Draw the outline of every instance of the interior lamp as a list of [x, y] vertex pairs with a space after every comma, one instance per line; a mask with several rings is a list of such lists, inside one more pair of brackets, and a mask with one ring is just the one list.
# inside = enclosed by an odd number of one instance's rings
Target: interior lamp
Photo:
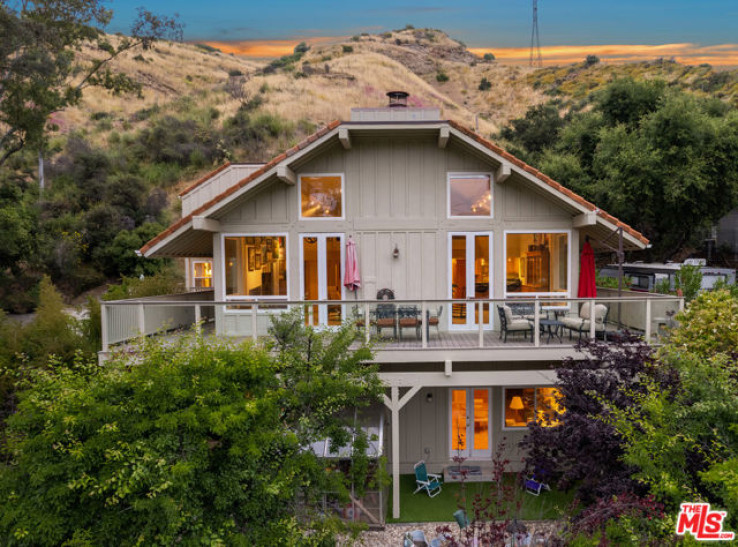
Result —
[[514, 396], [511, 401], [509, 408], [513, 410], [520, 410], [524, 409], [524, 405], [521, 397], [519, 396]]

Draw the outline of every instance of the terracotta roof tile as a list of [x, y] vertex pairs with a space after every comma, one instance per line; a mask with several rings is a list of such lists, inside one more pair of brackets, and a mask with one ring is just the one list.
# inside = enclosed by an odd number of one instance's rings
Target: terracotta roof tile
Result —
[[[455, 121], [449, 120], [449, 125], [522, 170], [531, 174], [552, 188], [560, 192], [604, 219], [622, 228], [629, 234], [646, 245], [650, 241], [639, 232], [602, 210], [572, 191], [511, 154], [502, 148]], [[341, 120], [335, 120], [317, 131], [293, 147], [277, 156], [260, 168], [170, 226], [147, 243], [139, 250], [144, 254], [156, 244], [185, 225], [195, 216], [205, 211], [262, 175], [281, 162], [308, 146], [340, 125]], [[230, 165], [225, 164], [194, 184], [182, 193], [187, 193]]]
[[497, 145], [483, 138], [471, 130], [455, 121], [449, 120], [451, 126], [495, 153], [523, 170], [532, 174], [540, 180], [551, 187], [564, 194], [586, 208], [597, 213], [597, 215], [623, 229], [625, 231], [633, 237], [645, 244], [649, 244], [649, 240], [638, 231], [614, 217], [608, 213], [598, 208], [593, 204], [577, 194], [514, 156]]

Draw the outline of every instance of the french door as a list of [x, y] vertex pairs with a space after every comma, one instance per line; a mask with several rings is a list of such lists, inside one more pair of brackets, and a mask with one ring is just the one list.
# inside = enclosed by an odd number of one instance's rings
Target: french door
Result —
[[449, 233], [449, 278], [450, 282], [449, 293], [450, 298], [467, 300], [467, 303], [456, 303], [452, 305], [452, 312], [449, 319], [451, 330], [467, 330], [477, 328], [480, 320], [486, 330], [491, 328], [490, 304], [486, 303], [482, 306], [482, 313], [480, 318], [478, 305], [472, 300], [479, 299], [487, 299], [491, 297], [491, 276], [492, 232]]
[[[301, 234], [300, 258], [301, 270], [301, 299], [306, 300], [335, 301], [340, 302], [343, 298], [343, 292], [344, 288], [342, 284], [344, 257], [343, 234]], [[305, 325], [320, 326], [339, 326], [343, 319], [342, 305], [316, 304], [307, 307], [305, 311]]]
[[450, 437], [451, 457], [458, 456], [471, 459], [490, 458], [492, 445], [491, 432], [491, 388], [451, 388], [450, 393]]

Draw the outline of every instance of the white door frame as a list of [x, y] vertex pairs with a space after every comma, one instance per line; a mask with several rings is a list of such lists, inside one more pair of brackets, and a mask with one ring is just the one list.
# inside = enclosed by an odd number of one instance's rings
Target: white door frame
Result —
[[[299, 256], [300, 298], [305, 301], [304, 256], [304, 238], [317, 238], [318, 286], [318, 299], [322, 301], [328, 301], [327, 286], [326, 255], [326, 239], [332, 237], [337, 237], [340, 241], [340, 263], [341, 297], [341, 301], [332, 301], [340, 304], [345, 298], [345, 288], [342, 283], [344, 275], [345, 254], [344, 237], [344, 233], [299, 233]], [[310, 325], [324, 327], [328, 327], [328, 309], [327, 305], [319, 305], [318, 310], [318, 320], [316, 325], [313, 316], [313, 307], [309, 305], [308, 310], [310, 321]], [[342, 317], [344, 316], [344, 308], [342, 307]]]
[[[491, 458], [493, 442], [492, 435], [492, 391], [490, 387], [455, 387], [449, 388], [448, 401], [448, 436], [449, 442], [450, 458], [460, 455], [465, 458], [475, 460]], [[466, 449], [459, 451], [453, 449], [453, 436], [452, 394], [453, 390], [466, 391]], [[485, 390], [487, 393], [487, 409], [488, 447], [485, 449], [475, 449], [473, 445], [474, 441], [474, 391]]]
[[[448, 290], [449, 299], [453, 299], [453, 290], [452, 245], [454, 236], [466, 236], [466, 272], [467, 302], [466, 324], [453, 324], [453, 305], [450, 306], [448, 317], [448, 330], [475, 330], [479, 327], [474, 321], [475, 316], [476, 298], [468, 296], [470, 287], [475, 287], [474, 271], [475, 257], [475, 249], [474, 240], [476, 236], [488, 236], [489, 246], [488, 252], [489, 260], [489, 299], [493, 298], [493, 282], [494, 278], [493, 259], [493, 231], [474, 231], [470, 232], [448, 232], [447, 268]], [[489, 303], [488, 322], [484, 324], [483, 329], [490, 331], [493, 327], [493, 320], [492, 305]]]

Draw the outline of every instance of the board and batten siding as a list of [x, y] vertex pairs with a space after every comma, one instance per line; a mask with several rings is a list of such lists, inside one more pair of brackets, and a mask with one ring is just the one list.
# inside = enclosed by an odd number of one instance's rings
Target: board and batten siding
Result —
[[[440, 149], [434, 136], [388, 136], [384, 137], [352, 137], [350, 149], [346, 150], [338, 143], [327, 147], [319, 154], [293, 167], [296, 174], [340, 173], [344, 175], [345, 220], [318, 219], [300, 220], [298, 188], [273, 179], [217, 214], [223, 233], [287, 233], [288, 237], [289, 275], [289, 298], [300, 299], [299, 260], [299, 234], [325, 232], [350, 234], [357, 242], [363, 285], [357, 297], [372, 299], [381, 288], [391, 288], [398, 299], [444, 299], [449, 297], [448, 272], [448, 232], [493, 232], [492, 293], [495, 298], [504, 297], [505, 283], [504, 230], [571, 230], [572, 216], [541, 191], [516, 174], [502, 184], [493, 183], [493, 218], [447, 219], [447, 179], [449, 173], [495, 173], [496, 163], [451, 141], [446, 148]], [[220, 234], [214, 234], [214, 282], [217, 300], [223, 300]], [[570, 269], [572, 295], [578, 279], [578, 231], [572, 230]], [[231, 320], [229, 327], [238, 328], [238, 320]], [[391, 255], [396, 245], [399, 251], [398, 259]]]

